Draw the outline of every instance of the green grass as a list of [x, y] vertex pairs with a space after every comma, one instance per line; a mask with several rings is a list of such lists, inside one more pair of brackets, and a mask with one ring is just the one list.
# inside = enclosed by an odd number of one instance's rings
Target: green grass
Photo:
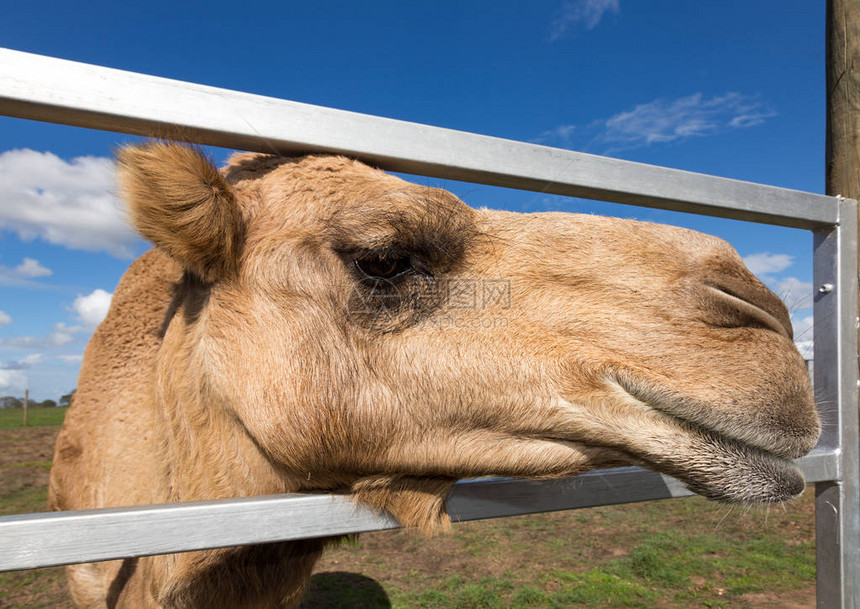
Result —
[[20, 468], [25, 468], [34, 467], [39, 468], [45, 471], [50, 471], [52, 465], [52, 461], [20, 461], [20, 462], [9, 464], [11, 465], [6, 466], [13, 469]]
[[814, 585], [815, 573], [813, 541], [789, 545], [776, 529], [764, 535], [740, 540], [724, 535], [674, 530], [649, 534], [625, 557], [607, 561], [584, 572], [557, 570], [544, 574], [520, 572], [475, 579], [453, 576], [429, 589], [414, 590], [415, 580], [409, 589], [386, 585], [394, 608], [460, 609], [529, 608], [561, 609], [566, 607], [651, 608], [659, 602], [665, 607], [716, 607], [737, 606], [744, 594], [777, 589], [785, 591]]
[[27, 487], [16, 491], [0, 493], [0, 515], [4, 515], [23, 514], [47, 511], [47, 487]]
[[721, 535], [700, 533], [694, 536], [676, 531], [665, 531], [653, 535], [637, 546], [626, 560], [616, 562], [613, 570], [620, 575], [633, 577], [659, 585], [677, 588], [689, 582], [691, 577], [696, 576], [723, 582], [726, 593], [735, 595], [761, 591], [777, 586], [798, 588], [814, 580], [815, 572], [813, 559], [814, 545], [812, 541], [788, 546], [779, 536], [778, 530], [765, 537], [740, 540]]
[[415, 607], [430, 609], [459, 609], [536, 608], [559, 609], [578, 606], [597, 607], [653, 607], [659, 595], [642, 582], [625, 580], [619, 576], [600, 569], [594, 569], [583, 573], [554, 572], [537, 578], [537, 585], [527, 583], [534, 574], [526, 573], [507, 573], [497, 577], [485, 577], [470, 581], [460, 576], [449, 577], [441, 586], [418, 592], [391, 590], [392, 607], [405, 609]]
[[0, 596], [0, 607], [7, 607], [19, 609], [56, 609], [54, 589], [63, 586], [62, 581], [64, 577], [62, 568], [33, 570], [24, 572], [14, 572], [0, 573], [0, 592], [4, 591], [8, 594], [17, 593], [28, 599], [22, 603], [21, 602], [5, 605]]
[[[383, 586], [395, 609], [416, 607], [430, 609], [534, 608], [553, 609], [570, 607], [617, 608], [716, 608], [781, 607], [789, 600], [814, 601], [815, 553], [812, 519], [812, 493], [782, 510], [765, 512], [765, 508], [748, 511], [719, 506], [698, 498], [607, 507], [558, 515], [547, 514], [455, 525], [451, 541], [441, 543], [445, 553], [407, 570], [395, 559], [385, 561], [385, 553], [377, 554], [382, 562], [363, 561], [358, 568]], [[437, 541], [414, 537], [388, 546], [413, 555], [429, 555]], [[332, 555], [340, 569], [350, 568], [347, 548]], [[365, 536], [365, 549], [374, 553], [375, 537]]]
[[[29, 408], [27, 412], [27, 427], [50, 426], [57, 426], [62, 424], [68, 408], [64, 407], [44, 408]], [[23, 408], [11, 408], [9, 409], [0, 409], [0, 429], [9, 428], [22, 427], [23, 423]]]

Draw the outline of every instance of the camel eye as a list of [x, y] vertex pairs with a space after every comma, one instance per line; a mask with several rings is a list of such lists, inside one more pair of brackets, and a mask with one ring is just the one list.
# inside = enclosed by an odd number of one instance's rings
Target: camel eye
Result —
[[389, 280], [397, 277], [413, 269], [410, 259], [406, 257], [387, 256], [375, 254], [369, 255], [355, 259], [355, 265], [366, 277], [378, 280]]

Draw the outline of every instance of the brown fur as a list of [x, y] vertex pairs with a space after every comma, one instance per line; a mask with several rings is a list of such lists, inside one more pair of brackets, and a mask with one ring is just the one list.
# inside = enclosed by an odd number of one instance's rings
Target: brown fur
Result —
[[[237, 155], [221, 175], [193, 149], [156, 142], [120, 153], [121, 184], [135, 224], [158, 247], [133, 263], [118, 287], [109, 313], [88, 346], [75, 399], [58, 441], [49, 492], [52, 509], [79, 509], [303, 491], [351, 492], [361, 503], [388, 510], [404, 524], [432, 532], [448, 526], [443, 500], [456, 478], [487, 475], [557, 477], [620, 464], [639, 464], [676, 476], [705, 496], [728, 501], [782, 501], [801, 491], [803, 479], [789, 461], [813, 448], [819, 425], [804, 364], [793, 344], [785, 306], [746, 270], [734, 249], [717, 239], [687, 230], [625, 220], [567, 214], [520, 214], [471, 209], [445, 191], [417, 186], [345, 158]], [[313, 540], [70, 566], [71, 593], [80, 608], [295, 607], [325, 542]], [[406, 270], [388, 282], [371, 278], [387, 267]]]

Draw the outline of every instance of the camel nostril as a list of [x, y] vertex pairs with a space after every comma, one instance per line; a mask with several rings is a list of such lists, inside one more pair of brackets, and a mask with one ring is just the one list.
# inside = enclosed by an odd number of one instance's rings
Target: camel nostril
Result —
[[706, 283], [706, 287], [711, 294], [717, 297], [717, 306], [715, 312], [719, 317], [728, 318], [726, 325], [738, 327], [742, 326], [757, 325], [767, 328], [793, 341], [793, 330], [788, 312], [785, 306], [779, 298], [764, 286], [753, 284], [745, 285], [732, 281], [733, 282]]

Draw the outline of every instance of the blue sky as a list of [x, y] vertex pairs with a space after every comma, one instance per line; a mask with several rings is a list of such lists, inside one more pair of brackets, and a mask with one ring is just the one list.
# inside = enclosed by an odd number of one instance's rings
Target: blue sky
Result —
[[[814, 192], [824, 192], [824, 3], [803, 1], [544, 0], [537, 2], [257, 2], [247, 9], [237, 3], [93, 2], [87, 5], [34, 1], [7, 4], [0, 25], [0, 45], [8, 48], [265, 95]], [[114, 147], [135, 140], [130, 136], [0, 117], [0, 394], [22, 395], [26, 387], [36, 399], [56, 398], [74, 388], [85, 343], [106, 310], [117, 281], [133, 257], [149, 247], [128, 231], [114, 194], [111, 157]], [[734, 245], [756, 273], [789, 302], [803, 351], [811, 339], [811, 236], [801, 231], [416, 177], [411, 180], [447, 187], [470, 204], [523, 211], [564, 210], [622, 216], [681, 225], [718, 235]], [[209, 149], [220, 162], [230, 151]]]

